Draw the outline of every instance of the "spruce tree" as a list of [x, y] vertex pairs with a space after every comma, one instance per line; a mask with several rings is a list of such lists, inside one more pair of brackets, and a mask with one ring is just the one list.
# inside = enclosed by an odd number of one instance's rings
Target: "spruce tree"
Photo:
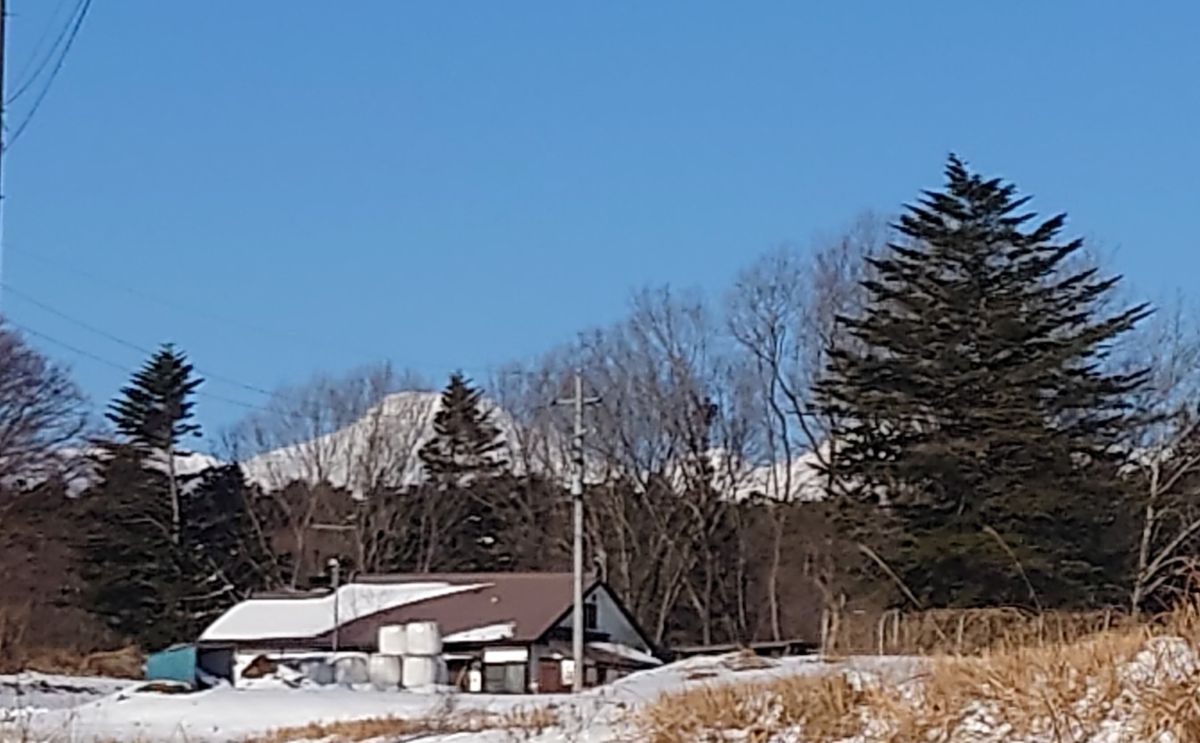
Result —
[[282, 584], [282, 571], [252, 513], [254, 492], [246, 482], [241, 468], [237, 463], [205, 469], [183, 496], [184, 523], [181, 558], [187, 574], [188, 592], [182, 599], [188, 623], [198, 631], [230, 606], [246, 598], [255, 591]]
[[1119, 279], [1079, 265], [1081, 240], [1060, 240], [1065, 214], [1038, 222], [1012, 184], [974, 174], [957, 157], [949, 158], [944, 190], [928, 192], [902, 215], [896, 227], [903, 239], [871, 262], [873, 277], [864, 283], [870, 299], [862, 316], [843, 319], [850, 339], [832, 347], [826, 376], [816, 389], [822, 407], [835, 419], [833, 473], [845, 489], [844, 502], [856, 508], [883, 505], [884, 520], [897, 528], [883, 554], [918, 597], [934, 605], [977, 605], [994, 603], [1093, 604], [1114, 600], [1127, 553], [1117, 521], [1128, 503], [1115, 469], [1131, 430], [1129, 396], [1146, 380], [1146, 371], [1114, 372], [1105, 363], [1110, 345], [1149, 313], [1145, 304], [1107, 313], [1105, 304]]
[[460, 371], [451, 376], [441, 396], [440, 407], [433, 421], [434, 437], [421, 448], [420, 455], [427, 476], [438, 482], [448, 481], [465, 485], [475, 478], [494, 475], [504, 470], [507, 464], [501, 453], [504, 443], [500, 430], [492, 423], [490, 411], [484, 409], [481, 390], [473, 386]]
[[504, 440], [499, 429], [492, 421], [491, 412], [484, 407], [482, 391], [472, 385], [460, 371], [451, 376], [441, 396], [441, 404], [433, 422], [434, 435], [419, 451], [431, 496], [441, 502], [433, 507], [450, 515], [451, 547], [445, 552], [453, 557], [443, 566], [464, 570], [496, 570], [511, 564], [511, 556], [502, 544], [501, 525], [496, 513], [495, 498], [507, 497], [506, 478], [501, 477], [507, 470], [507, 462], [503, 455]]
[[85, 527], [80, 552], [86, 586], [84, 594], [86, 607], [110, 628], [146, 648], [159, 648], [188, 637], [189, 625], [182, 611], [182, 598], [187, 585], [185, 562], [170, 535], [171, 507], [166, 497], [167, 487], [165, 475], [158, 471], [145, 469], [138, 457], [127, 448], [110, 443], [101, 463], [102, 480], [79, 500]]
[[165, 344], [133, 377], [130, 384], [123, 388], [120, 397], [112, 403], [106, 417], [112, 422], [126, 445], [143, 457], [161, 461], [167, 474], [170, 501], [172, 508], [172, 539], [178, 544], [181, 526], [181, 510], [178, 479], [176, 472], [175, 451], [182, 437], [199, 434], [199, 426], [192, 421], [194, 403], [190, 398], [203, 380], [193, 376], [193, 368], [183, 353], [176, 351], [172, 344]]
[[183, 437], [198, 432], [199, 427], [191, 421], [193, 404], [191, 398], [201, 380], [194, 378], [186, 357], [167, 344], [140, 369], [109, 408], [108, 419], [114, 423], [116, 437], [100, 443], [97, 464], [101, 480], [82, 501], [91, 526], [84, 545], [91, 606], [112, 628], [150, 647], [188, 637], [195, 626], [185, 600], [195, 594], [195, 565], [184, 542], [182, 488], [175, 470], [175, 448]]
[[164, 450], [178, 444], [182, 437], [199, 432], [199, 425], [192, 422], [194, 402], [190, 399], [203, 380], [193, 376], [193, 368], [183, 353], [176, 350], [172, 344], [165, 344], [133, 376], [130, 383], [121, 390], [121, 396], [112, 403], [106, 417], [111, 421], [128, 444], [147, 450]]

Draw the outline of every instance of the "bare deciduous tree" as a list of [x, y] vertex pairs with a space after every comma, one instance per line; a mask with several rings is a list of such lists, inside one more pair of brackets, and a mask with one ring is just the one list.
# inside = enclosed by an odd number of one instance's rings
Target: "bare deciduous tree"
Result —
[[678, 296], [666, 289], [637, 294], [629, 318], [613, 327], [591, 333], [583, 339], [580, 358], [588, 388], [602, 399], [592, 412], [588, 438], [589, 488], [589, 541], [605, 569], [656, 638], [662, 639], [681, 600], [691, 607], [700, 637], [711, 639], [720, 625], [731, 632], [717, 603], [742, 594], [733, 584], [743, 572], [729, 569], [726, 560], [734, 557], [719, 532], [733, 528], [729, 510], [735, 507], [746, 427], [737, 419], [732, 368], [722, 350], [719, 328], [702, 302], [694, 296]]
[[1138, 507], [1140, 520], [1130, 604], [1136, 613], [1152, 602], [1169, 603], [1170, 597], [1159, 595], [1169, 589], [1179, 590], [1200, 564], [1200, 397], [1200, 330], [1178, 301], [1170, 311], [1161, 314], [1132, 345], [1131, 354], [1144, 367], [1148, 361], [1154, 375], [1137, 402], [1149, 419], [1131, 459], [1141, 497]]
[[272, 515], [276, 530], [287, 537], [275, 541], [292, 557], [294, 586], [310, 572], [322, 569], [313, 549], [317, 541], [354, 558], [357, 570], [373, 573], [400, 559], [410, 537], [401, 527], [408, 523], [403, 514], [411, 506], [401, 493], [419, 477], [419, 449], [435, 411], [436, 397], [415, 375], [395, 373], [388, 365], [360, 369], [340, 378], [319, 377], [305, 386], [279, 392], [267, 412], [255, 414], [240, 424], [228, 437], [233, 454], [242, 461], [248, 478], [261, 486], [270, 508], [259, 509]]
[[[755, 447], [766, 473], [759, 483], [766, 503], [774, 512], [769, 573], [766, 582], [772, 634], [778, 639], [782, 632], [778, 587], [791, 509], [774, 506], [831, 489], [835, 481], [830, 476], [823, 486], [816, 481], [814, 464], [828, 467], [832, 442], [828, 441], [829, 422], [822, 419], [813, 404], [812, 391], [826, 364], [826, 354], [839, 330], [838, 317], [856, 313], [864, 298], [861, 288], [867, 257], [879, 251], [887, 236], [883, 221], [870, 214], [860, 217], [842, 237], [827, 241], [811, 254], [784, 249], [764, 257], [740, 275], [727, 301], [729, 331], [757, 382], [759, 418]], [[817, 585], [829, 592], [831, 563], [828, 559], [808, 561], [817, 573]]]
[[27, 344], [20, 335], [0, 322], [0, 483], [19, 486], [23, 483], [38, 483], [62, 474], [69, 462], [64, 456], [69, 445], [77, 442], [85, 427], [84, 400], [65, 368], [52, 362]]

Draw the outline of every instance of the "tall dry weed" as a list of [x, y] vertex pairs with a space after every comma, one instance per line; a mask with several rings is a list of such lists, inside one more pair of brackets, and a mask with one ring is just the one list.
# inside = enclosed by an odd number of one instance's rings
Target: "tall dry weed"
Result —
[[718, 740], [732, 731], [748, 740], [801, 739], [809, 743], [855, 740], [893, 743], [924, 741], [987, 743], [1015, 740], [1090, 741], [1118, 729], [1120, 735], [1107, 740], [1200, 742], [1200, 612], [1190, 607], [1138, 626], [1124, 626], [1055, 644], [1038, 632], [1033, 643], [1009, 634], [972, 656], [942, 654], [926, 657], [915, 672], [899, 678], [865, 673], [852, 661], [831, 665], [828, 673], [722, 686], [707, 686], [666, 695], [637, 714], [635, 724], [649, 743]]

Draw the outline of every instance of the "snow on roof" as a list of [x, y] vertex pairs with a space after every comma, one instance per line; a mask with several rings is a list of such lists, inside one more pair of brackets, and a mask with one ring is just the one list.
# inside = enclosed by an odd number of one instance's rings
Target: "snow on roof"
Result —
[[604, 642], [589, 642], [588, 646], [604, 652], [640, 663], [648, 665], [658, 666], [663, 664], [661, 660], [648, 653], [626, 645], [618, 643]]
[[[313, 638], [329, 632], [334, 628], [335, 597], [333, 593], [315, 597], [249, 599], [234, 606], [212, 623], [200, 636], [200, 641], [222, 641]], [[487, 583], [455, 585], [444, 581], [430, 581], [399, 584], [346, 584], [337, 589], [337, 622], [342, 625], [378, 612], [441, 597], [487, 587]]]
[[515, 623], [507, 622], [480, 626], [464, 630], [447, 635], [442, 640], [446, 643], [482, 643], [510, 639], [515, 636]]

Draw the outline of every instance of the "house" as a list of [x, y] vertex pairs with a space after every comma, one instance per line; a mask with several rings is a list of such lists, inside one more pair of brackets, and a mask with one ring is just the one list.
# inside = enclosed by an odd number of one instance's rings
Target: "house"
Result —
[[[338, 651], [376, 652], [380, 627], [423, 621], [437, 622], [443, 637], [443, 654], [452, 682], [465, 690], [495, 693], [560, 692], [570, 688], [575, 670], [571, 654], [573, 579], [570, 573], [453, 573], [364, 576], [331, 592], [254, 597], [233, 607], [206, 629], [197, 643], [201, 651], [232, 650], [231, 656], [246, 657], [269, 653], [299, 654]], [[585, 657], [584, 679], [587, 686], [605, 683], [628, 673], [658, 665], [650, 640], [607, 584], [590, 577], [584, 585]]]

